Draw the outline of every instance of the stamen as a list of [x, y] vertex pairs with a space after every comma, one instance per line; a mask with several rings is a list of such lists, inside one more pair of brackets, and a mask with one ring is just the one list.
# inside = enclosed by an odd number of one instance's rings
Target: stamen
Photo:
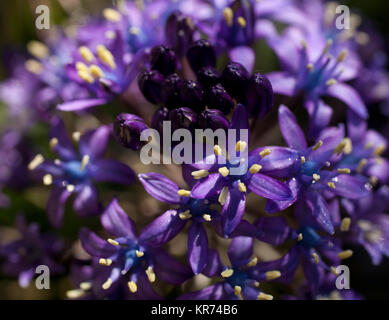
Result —
[[253, 257], [247, 265], [248, 267], [252, 267], [256, 266], [258, 262], [258, 258], [256, 257], [254, 257], [254, 259]]
[[245, 28], [247, 24], [245, 19], [241, 16], [240, 15], [237, 19], [238, 24], [243, 28]]
[[326, 81], [326, 86], [328, 86], [335, 85], [337, 82], [337, 80], [333, 78], [330, 79]]
[[369, 181], [372, 186], [376, 186], [378, 182], [378, 178], [375, 176], [371, 176], [369, 179]]
[[66, 297], [69, 299], [76, 299], [80, 298], [85, 294], [84, 290], [80, 289], [71, 289], [73, 290], [68, 290], [66, 293]]
[[346, 57], [348, 53], [348, 52], [345, 48], [339, 55], [337, 59], [338, 62], [342, 62]]
[[243, 193], [247, 192], [247, 190], [246, 185], [242, 182], [241, 181], [238, 185], [239, 191], [241, 192], [245, 192]]
[[44, 174], [43, 181], [44, 185], [48, 186], [52, 184], [53, 181], [52, 176], [51, 174], [46, 174], [45, 176]]
[[306, 162], [306, 158], [303, 156], [301, 156], [300, 160], [301, 164], [304, 164]]
[[369, 142], [365, 144], [364, 149], [368, 150], [369, 149], [373, 147], [373, 143]]
[[272, 270], [274, 271], [267, 271], [266, 274], [265, 272], [266, 280], [270, 281], [271, 280], [277, 279], [277, 278], [281, 277], [281, 272], [277, 270]]
[[81, 133], [77, 131], [76, 131], [72, 133], [72, 138], [75, 142], [79, 142], [81, 135]]
[[319, 140], [312, 148], [313, 151], [315, 151], [320, 148], [323, 144], [323, 141], [321, 140]]
[[111, 245], [118, 246], [119, 246], [119, 242], [118, 242], [114, 240], [109, 238], [108, 240], [107, 238], [107, 242], [111, 244]]
[[223, 16], [227, 24], [227, 25], [231, 27], [233, 23], [233, 10], [229, 7], [225, 7], [227, 8], [224, 8], [223, 12]]
[[273, 300], [273, 296], [269, 294], [266, 294], [262, 292], [261, 291], [257, 297], [258, 300]]
[[43, 68], [42, 64], [37, 61], [32, 59], [28, 59], [25, 63], [25, 68], [30, 72], [38, 75], [42, 73], [43, 69]]
[[58, 139], [54, 137], [55, 138], [50, 139], [49, 144], [50, 148], [53, 149], [54, 149], [54, 148], [58, 143]]
[[220, 193], [218, 198], [218, 202], [222, 205], [224, 205], [226, 198], [228, 194], [228, 187], [224, 186], [226, 187], [223, 187]]
[[314, 65], [312, 63], [308, 63], [307, 66], [306, 66], [309, 71], [312, 71], [314, 69]]
[[313, 174], [313, 178], [317, 183], [320, 179], [320, 175], [317, 174]]
[[108, 39], [114, 39], [116, 35], [114, 31], [110, 30], [109, 30], [105, 32], [105, 37]]
[[43, 59], [47, 57], [49, 54], [49, 50], [47, 46], [41, 42], [34, 40], [32, 41], [30, 41], [27, 45], [27, 49], [31, 55], [32, 55], [39, 59]]
[[154, 272], [152, 267], [150, 265], [145, 271], [146, 274], [150, 283], [151, 283], [155, 282], [156, 276]]
[[83, 70], [79, 70], [78, 72], [78, 76], [83, 80], [86, 82], [91, 83], [95, 82], [94, 81], [94, 79], [89, 72], [89, 70], [87, 71]]
[[191, 194], [190, 191], [182, 189], [179, 189], [181, 190], [177, 190], [179, 191], [177, 192], [179, 196], [183, 196], [190, 197]]
[[191, 215], [189, 210], [187, 210], [187, 211], [179, 213], [179, 218], [182, 220], [187, 220], [191, 218], [193, 216]]
[[269, 155], [271, 152], [271, 150], [270, 149], [266, 149], [262, 151], [258, 154], [263, 158], [264, 158], [264, 157]]
[[116, 67], [116, 66], [113, 55], [112, 54], [104, 45], [98, 45], [97, 49], [97, 53], [99, 58], [101, 61], [112, 69], [115, 69]]
[[227, 177], [229, 174], [229, 169], [228, 171], [227, 167], [222, 167], [218, 169], [218, 171], [223, 177]]
[[85, 291], [89, 290], [93, 287], [92, 286], [91, 282], [81, 282], [80, 284], [80, 288]]
[[140, 29], [134, 26], [132, 26], [131, 28], [130, 26], [129, 33], [132, 35], [138, 35], [140, 33]]
[[87, 165], [89, 163], [90, 159], [89, 155], [84, 155], [82, 159], [81, 164], [80, 170], [83, 171]]
[[327, 53], [333, 42], [333, 41], [332, 39], [328, 39], [326, 43], [326, 46], [324, 48], [322, 53], [323, 55]]
[[55, 159], [54, 162], [56, 165], [61, 165], [61, 163], [62, 163], [60, 159]]
[[297, 241], [299, 241], [303, 240], [303, 236], [302, 233], [299, 233], [297, 239]]
[[235, 286], [234, 289], [234, 293], [237, 297], [238, 296], [241, 294], [242, 290], [243, 289], [239, 286]]
[[260, 283], [261, 282], [255, 281], [254, 284], [255, 287], [259, 287]]
[[133, 281], [129, 281], [128, 284], [129, 290], [133, 293], [137, 292], [137, 286], [135, 282]]
[[334, 275], [337, 276], [339, 275], [337, 271], [336, 272], [336, 267], [332, 266], [331, 265], [331, 270]]
[[210, 174], [209, 173], [208, 171], [203, 169], [204, 170], [193, 171], [191, 174], [196, 180], [199, 179], [206, 177]]
[[106, 280], [107, 281], [103, 283], [102, 288], [105, 290], [109, 289], [112, 284], [112, 280], [113, 279], [109, 278]]
[[84, 46], [80, 46], [78, 50], [79, 53], [82, 57], [87, 63], [91, 63], [95, 58], [93, 54], [88, 47]]
[[39, 166], [44, 162], [44, 158], [41, 154], [37, 154], [31, 162], [29, 163], [28, 168], [29, 170], [33, 170], [37, 168]]
[[253, 164], [250, 168], [249, 170], [251, 174], [254, 174], [258, 172], [262, 169], [262, 166], [258, 164]]
[[208, 214], [204, 214], [203, 217], [204, 220], [210, 222], [212, 219], [210, 215]]
[[242, 152], [246, 149], [247, 145], [248, 144], [244, 141], [238, 141], [236, 144], [236, 151], [238, 152]]
[[305, 40], [301, 40], [301, 43], [304, 49], [307, 49], [307, 42]]
[[111, 259], [107, 259], [101, 258], [99, 260], [99, 264], [106, 266], [110, 266], [112, 264], [112, 260]]
[[71, 193], [72, 192], [74, 191], [75, 187], [74, 185], [70, 184], [69, 183], [66, 187], [67, 191]]
[[140, 258], [144, 256], [144, 252], [137, 250], [136, 251], [136, 255], [139, 259]]
[[353, 251], [351, 250], [344, 250], [346, 251], [341, 251], [343, 252], [338, 253], [338, 257], [343, 260], [344, 259], [346, 259], [352, 256], [353, 255]]
[[95, 79], [99, 79], [103, 77], [104, 75], [104, 74], [100, 67], [96, 65], [92, 64], [94, 65], [91, 65], [89, 69], [90, 71], [90, 72]]
[[328, 182], [328, 186], [333, 189], [336, 189], [335, 183], [333, 182]]
[[117, 22], [121, 20], [121, 14], [117, 11], [111, 8], [107, 8], [103, 10], [103, 14], [104, 18], [108, 20], [109, 21], [113, 22]]
[[314, 261], [317, 265], [319, 262], [319, 257], [317, 253], [315, 252], [313, 252], [312, 255], [314, 259]]
[[340, 168], [336, 171], [338, 171], [338, 173], [343, 174], [350, 174], [351, 172], [352, 171], [348, 168]]
[[340, 229], [341, 232], [348, 232], [351, 224], [351, 219], [348, 217], [344, 218], [343, 218], [341, 222]]
[[357, 173], [361, 173], [366, 165], [367, 165], [367, 159], [364, 158], [360, 160], [358, 164], [357, 169], [356, 168]]
[[382, 155], [386, 148], [386, 146], [384, 145], [380, 145], [382, 146], [379, 146], [376, 148], [375, 149], [373, 153], [374, 153], [374, 155], [378, 157]]
[[234, 272], [234, 270], [232, 269], [228, 269], [224, 270], [222, 273], [221, 271], [221, 276], [224, 278], [228, 278], [232, 276]]
[[222, 155], [222, 150], [220, 146], [219, 145], [215, 145], [213, 149], [215, 154], [215, 155], [220, 156]]

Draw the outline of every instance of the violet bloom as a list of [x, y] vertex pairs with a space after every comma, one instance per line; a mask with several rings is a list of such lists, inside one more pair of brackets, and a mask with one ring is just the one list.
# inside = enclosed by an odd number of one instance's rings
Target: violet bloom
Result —
[[63, 242], [56, 237], [52, 235], [40, 232], [39, 227], [36, 223], [27, 224], [23, 215], [18, 215], [15, 222], [15, 225], [20, 235], [18, 239], [6, 244], [0, 248], [0, 254], [4, 259], [3, 272], [10, 276], [17, 276], [19, 284], [23, 288], [27, 287], [35, 275], [36, 269], [40, 264], [49, 267], [51, 275], [63, 273], [64, 269], [58, 262], [59, 255], [64, 247]]
[[240, 299], [257, 300], [272, 300], [273, 296], [265, 293], [259, 289], [261, 282], [274, 280], [280, 277], [281, 273], [277, 270], [262, 270], [261, 264], [257, 264], [258, 260], [253, 254], [253, 238], [249, 237], [237, 237], [232, 240], [228, 250], [228, 256], [232, 266], [223, 266], [220, 260], [219, 255], [216, 250], [212, 250], [210, 253], [208, 266], [203, 273], [209, 277], [221, 276], [223, 279], [222, 281], [198, 291], [184, 294], [178, 299], [187, 300], [235, 300]]
[[320, 228], [330, 234], [335, 233], [326, 197], [331, 194], [351, 199], [357, 199], [368, 195], [371, 187], [364, 181], [350, 175], [350, 169], [346, 167], [335, 169], [331, 168], [334, 157], [339, 159], [340, 155], [348, 148], [348, 139], [343, 139], [344, 135], [343, 128], [329, 128], [324, 130], [314, 146], [308, 147], [303, 131], [298, 124], [294, 115], [286, 106], [279, 106], [279, 122], [282, 134], [290, 149], [297, 153], [297, 158], [291, 158], [295, 165], [284, 167], [267, 169], [267, 164], [264, 163], [263, 171], [271, 175], [282, 178], [288, 178], [287, 182], [293, 193], [293, 199], [289, 201], [268, 201], [266, 210], [270, 213], [281, 211], [295, 203], [295, 214], [300, 223], [316, 228]]
[[389, 186], [381, 186], [376, 192], [372, 193], [367, 197], [354, 201], [343, 199], [342, 204], [350, 216], [350, 218], [344, 218], [340, 224], [340, 228], [344, 237], [345, 241], [364, 247], [369, 254], [374, 265], [380, 264], [384, 256], [389, 257], [389, 216], [383, 212], [387, 210], [389, 202]]
[[[251, 191], [265, 198], [281, 201], [287, 201], [292, 199], [292, 194], [288, 187], [283, 183], [266, 175], [258, 172], [262, 169], [262, 162], [265, 157], [269, 157], [269, 163], [271, 163], [272, 155], [269, 149], [264, 149], [260, 153], [252, 152], [249, 154], [248, 159], [243, 157], [243, 153], [248, 147], [248, 139], [244, 140], [240, 129], [248, 129], [248, 119], [245, 107], [242, 105], [238, 105], [235, 110], [229, 129], [235, 129], [238, 134], [236, 138], [237, 142], [235, 147], [240, 156], [228, 159], [222, 154], [227, 151], [222, 149], [217, 145], [213, 146], [215, 154], [207, 155], [206, 159], [201, 162], [192, 164], [188, 170], [193, 170], [192, 175], [200, 180], [195, 184], [190, 193], [192, 198], [207, 199], [217, 196], [219, 203], [223, 206], [221, 214], [223, 226], [224, 236], [228, 237], [240, 222], [244, 214], [246, 199], [246, 193]], [[237, 174], [229, 174], [233, 169]], [[227, 150], [229, 154], [234, 150]]]
[[148, 294], [153, 291], [150, 285], [158, 279], [165, 281], [174, 285], [178, 285], [190, 278], [192, 274], [190, 269], [176, 260], [158, 246], [158, 244], [149, 233], [155, 234], [160, 225], [153, 223], [145, 228], [138, 237], [136, 234], [135, 224], [119, 205], [115, 198], [107, 208], [101, 217], [101, 222], [105, 230], [115, 238], [104, 240], [92, 232], [86, 229], [82, 229], [80, 233], [80, 239], [85, 250], [94, 258], [99, 258], [99, 263], [107, 268], [108, 277], [104, 278], [100, 277], [94, 280], [105, 290], [109, 289], [125, 279], [131, 293], [137, 293], [141, 297]]
[[124, 164], [115, 160], [103, 158], [107, 145], [111, 129], [107, 126], [102, 126], [98, 129], [89, 131], [85, 133], [80, 137], [79, 133], [74, 133], [72, 137], [79, 141], [79, 152], [76, 152], [71, 141], [68, 137], [63, 123], [60, 118], [56, 117], [52, 119], [52, 124], [50, 132], [50, 145], [53, 151], [58, 155], [59, 159], [53, 160], [44, 159], [42, 155], [37, 155], [29, 165], [29, 170], [36, 170], [43, 179], [44, 185], [52, 185], [52, 191], [47, 204], [47, 209], [50, 221], [53, 226], [58, 228], [62, 225], [65, 203], [72, 194], [76, 194], [73, 205], [74, 210], [82, 216], [86, 216], [95, 215], [100, 213], [100, 207], [98, 199], [98, 193], [94, 183], [102, 181], [111, 182], [127, 185], [134, 181], [135, 175], [131, 168]]

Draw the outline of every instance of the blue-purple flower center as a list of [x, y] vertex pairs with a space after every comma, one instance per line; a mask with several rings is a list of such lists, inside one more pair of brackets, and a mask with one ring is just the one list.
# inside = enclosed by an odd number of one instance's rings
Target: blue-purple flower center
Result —
[[69, 180], [70, 183], [80, 182], [86, 179], [88, 175], [86, 168], [82, 169], [82, 165], [80, 161], [70, 161], [63, 164], [63, 167], [66, 175]]
[[302, 240], [298, 242], [299, 244], [305, 246], [303, 247], [311, 248], [316, 247], [319, 243], [321, 238], [319, 234], [313, 229], [309, 227], [305, 226], [302, 226], [297, 232], [302, 235]]
[[208, 205], [207, 202], [206, 204], [204, 199], [197, 199], [191, 198], [188, 204], [189, 209], [192, 216], [195, 217], [200, 218], [209, 211]]
[[307, 176], [311, 176], [319, 171], [320, 169], [319, 165], [315, 162], [313, 161], [307, 161], [301, 165], [301, 169], [300, 169], [302, 174]]
[[249, 278], [248, 276], [245, 272], [235, 269], [232, 275], [228, 278], [226, 280], [229, 285], [233, 288], [236, 286], [240, 286], [242, 289]]

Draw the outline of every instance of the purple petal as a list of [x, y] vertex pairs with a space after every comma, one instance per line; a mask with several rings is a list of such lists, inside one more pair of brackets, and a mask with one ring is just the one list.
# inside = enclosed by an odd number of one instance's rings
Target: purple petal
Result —
[[188, 249], [189, 261], [194, 274], [198, 274], [202, 272], [205, 267], [207, 263], [208, 257], [208, 245], [207, 234], [201, 223], [193, 222], [189, 229], [188, 236]]
[[191, 193], [191, 197], [199, 199], [209, 198], [216, 195], [223, 187], [224, 183], [224, 180], [222, 176], [218, 173], [214, 173], [207, 176], [206, 178], [202, 179], [192, 188]]
[[249, 127], [248, 117], [246, 109], [242, 104], [238, 104], [234, 111], [230, 125], [229, 129], [236, 129], [237, 131], [237, 138], [236, 136], [237, 141], [240, 140], [239, 135], [239, 129], [248, 129]]
[[248, 185], [248, 189], [253, 192], [265, 198], [275, 200], [291, 200], [293, 197], [291, 190], [287, 186], [287, 185], [279, 181], [259, 173], [252, 175], [252, 176]]
[[76, 212], [82, 216], [85, 217], [99, 214], [101, 209], [99, 202], [97, 190], [93, 185], [88, 184], [83, 186], [77, 194], [75, 199], [73, 203], [73, 207]]
[[213, 249], [208, 249], [208, 260], [205, 269], [203, 269], [202, 274], [207, 275], [205, 276], [210, 277], [219, 276], [223, 270], [223, 264], [221, 263], [219, 255], [217, 250]]
[[180, 197], [177, 192], [178, 192], [179, 188], [175, 183], [166, 177], [160, 174], [156, 173], [148, 173], [144, 174], [139, 174], [138, 176], [140, 181], [146, 190], [151, 196], [160, 201], [171, 204], [180, 204]]
[[335, 178], [336, 180], [335, 184], [336, 188], [331, 190], [338, 195], [346, 198], [353, 199], [359, 199], [369, 194], [370, 190], [366, 185], [366, 182], [347, 174], [341, 174]]
[[91, 159], [97, 159], [102, 157], [106, 150], [109, 138], [110, 132], [110, 127], [106, 126], [102, 126], [97, 129], [89, 131], [82, 135], [79, 143], [81, 155], [89, 155]]
[[19, 285], [23, 288], [27, 288], [35, 274], [35, 270], [32, 268], [21, 272], [18, 277], [18, 281]]
[[238, 46], [240, 47], [235, 47], [229, 51], [230, 60], [242, 64], [250, 73], [253, 71], [255, 60], [255, 55], [254, 51], [250, 47], [244, 46]]
[[294, 203], [296, 202], [298, 196], [299, 190], [300, 187], [298, 181], [293, 178], [286, 182], [291, 191], [293, 196], [291, 200], [283, 201], [270, 200], [269, 198], [266, 204], [266, 212], [269, 213], [276, 213], [284, 210], [289, 207]]
[[57, 117], [53, 117], [51, 120], [51, 126], [49, 135], [51, 139], [56, 138], [58, 142], [54, 147], [53, 150], [58, 154], [61, 159], [69, 161], [69, 160], [73, 160], [77, 159], [77, 154], [73, 146], [73, 145], [68, 136], [63, 122], [61, 118]]
[[289, 73], [281, 72], [271, 72], [273, 73], [266, 74], [266, 75], [271, 83], [273, 88], [274, 93], [276, 93], [288, 96], [293, 96], [296, 86], [296, 79], [288, 74]]
[[113, 255], [118, 249], [117, 247], [110, 244], [106, 241], [102, 239], [93, 232], [85, 228], [81, 228], [79, 236], [83, 247], [85, 251], [93, 257], [103, 258], [107, 258]]
[[351, 110], [348, 110], [347, 117], [347, 124], [348, 134], [351, 139], [353, 143], [357, 143], [363, 139], [367, 130], [367, 124], [366, 120], [361, 119], [356, 113]]
[[257, 239], [274, 245], [278, 246], [284, 243], [289, 237], [291, 233], [291, 230], [287, 223], [285, 219], [281, 217], [273, 217], [271, 218], [268, 217], [264, 218], [260, 218], [254, 223], [257, 228]]
[[182, 295], [177, 299], [182, 300], [223, 300], [228, 299], [229, 295], [225, 292], [223, 283], [217, 283], [217, 284], [207, 287], [199, 291], [187, 293], [183, 295]]
[[305, 106], [310, 116], [309, 135], [311, 140], [316, 139], [322, 130], [328, 126], [331, 120], [333, 112], [332, 108], [325, 104], [321, 99], [315, 102], [311, 101], [306, 101]]
[[116, 198], [111, 201], [111, 202], [104, 212], [101, 217], [101, 222], [105, 230], [110, 234], [116, 237], [124, 237], [132, 239], [136, 239], [136, 228], [134, 223], [130, 217], [126, 213], [119, 204]]
[[182, 230], [186, 223], [185, 221], [180, 219], [178, 215], [176, 210], [169, 210], [165, 212], [165, 213], [158, 217], [143, 229], [139, 238], [140, 242], [152, 246], [161, 246], [173, 238]]
[[230, 188], [221, 212], [222, 218], [223, 230], [224, 236], [228, 237], [235, 229], [241, 221], [244, 214], [245, 208], [245, 204], [246, 200], [245, 193], [241, 192], [237, 187]]
[[100, 159], [93, 162], [93, 164], [88, 167], [88, 172], [96, 181], [111, 182], [122, 184], [130, 184], [134, 181], [136, 177], [134, 171], [130, 167], [125, 164], [113, 159]]
[[282, 134], [289, 147], [290, 147], [299, 151], [304, 151], [307, 147], [307, 143], [303, 132], [301, 128], [298, 124], [296, 118], [292, 112], [285, 106], [281, 105], [279, 108], [279, 123]]
[[58, 228], [62, 225], [63, 217], [65, 208], [65, 204], [67, 200], [71, 194], [64, 188], [54, 187], [51, 193], [47, 203], [47, 211], [49, 220], [53, 227]]
[[58, 105], [57, 108], [62, 111], [79, 111], [83, 110], [100, 105], [105, 105], [108, 101], [108, 99], [104, 98], [101, 98], [97, 99], [84, 99], [66, 102], [63, 103]]
[[233, 238], [228, 249], [228, 255], [232, 266], [235, 267], [239, 267], [247, 264], [250, 260], [252, 256], [253, 252], [253, 238], [249, 237], [236, 237], [234, 238]]

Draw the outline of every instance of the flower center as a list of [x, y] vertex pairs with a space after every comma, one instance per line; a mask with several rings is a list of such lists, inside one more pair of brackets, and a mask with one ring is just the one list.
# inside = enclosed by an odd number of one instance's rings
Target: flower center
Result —
[[88, 175], [85, 166], [83, 169], [82, 163], [79, 161], [70, 161], [64, 164], [64, 168], [65, 172], [71, 183], [76, 182], [80, 182], [86, 179]]
[[302, 235], [302, 240], [298, 242], [300, 244], [304, 246], [309, 248], [316, 247], [319, 243], [321, 238], [320, 235], [317, 234], [315, 230], [309, 227], [305, 226], [302, 226], [298, 231], [298, 233]]
[[242, 289], [244, 286], [247, 279], [248, 281], [248, 276], [245, 272], [234, 269], [234, 271], [232, 275], [228, 278], [226, 280], [231, 286], [233, 288], [236, 286], [240, 286]]

